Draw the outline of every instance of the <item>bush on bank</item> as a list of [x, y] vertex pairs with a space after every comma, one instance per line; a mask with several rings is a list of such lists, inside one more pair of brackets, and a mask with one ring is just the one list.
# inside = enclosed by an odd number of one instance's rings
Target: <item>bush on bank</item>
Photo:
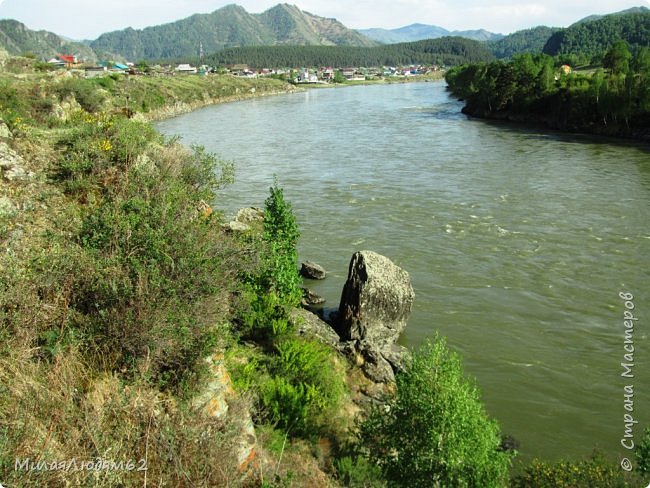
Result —
[[463, 373], [460, 357], [448, 349], [444, 339], [436, 337], [435, 342], [427, 344], [414, 353], [404, 372], [396, 375], [397, 386], [395, 395], [389, 398], [386, 404], [372, 409], [367, 419], [361, 424], [360, 439], [370, 460], [380, 468], [391, 486], [412, 486], [501, 487], [507, 485], [511, 456], [500, 449], [501, 440], [497, 423], [488, 417], [480, 400], [477, 388]]

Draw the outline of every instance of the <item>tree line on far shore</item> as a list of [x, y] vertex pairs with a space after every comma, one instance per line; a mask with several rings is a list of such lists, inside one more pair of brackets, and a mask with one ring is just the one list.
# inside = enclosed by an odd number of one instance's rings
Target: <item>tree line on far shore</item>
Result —
[[631, 135], [650, 126], [650, 48], [640, 47], [631, 51], [627, 41], [617, 40], [602, 56], [602, 67], [580, 72], [571, 72], [569, 67], [557, 65], [562, 61], [545, 54], [523, 54], [515, 57], [509, 62], [476, 63], [452, 68], [446, 73], [446, 80], [451, 91], [466, 101], [465, 114], [492, 118], [508, 118], [519, 120], [540, 121], [556, 128], [623, 135]]

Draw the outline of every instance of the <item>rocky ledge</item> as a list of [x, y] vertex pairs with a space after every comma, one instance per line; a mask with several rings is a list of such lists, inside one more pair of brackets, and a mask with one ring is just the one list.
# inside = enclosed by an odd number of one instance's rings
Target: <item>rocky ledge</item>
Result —
[[372, 251], [360, 251], [353, 255], [350, 263], [347, 281], [344, 286], [338, 311], [326, 322], [314, 314], [306, 311], [298, 312], [301, 318], [299, 332], [305, 335], [310, 335], [330, 345], [361, 368], [367, 378], [376, 383], [388, 384], [394, 382], [396, 372], [402, 369], [408, 350], [396, 343], [399, 336], [405, 327], [412, 308], [414, 293], [408, 273], [396, 265], [388, 258]]

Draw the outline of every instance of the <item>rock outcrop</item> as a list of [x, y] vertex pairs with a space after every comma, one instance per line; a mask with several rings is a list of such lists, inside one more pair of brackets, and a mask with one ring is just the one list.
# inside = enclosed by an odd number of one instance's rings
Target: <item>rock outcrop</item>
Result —
[[414, 293], [408, 273], [394, 264], [386, 257], [371, 251], [362, 251], [354, 254], [350, 263], [348, 277], [343, 290], [336, 321], [337, 332], [345, 343], [344, 352], [360, 366], [368, 378], [377, 383], [389, 383], [394, 381], [394, 372], [402, 369], [404, 359], [409, 351], [395, 343], [405, 327], [412, 308]]
[[343, 340], [366, 340], [383, 348], [393, 345], [405, 327], [412, 308], [414, 293], [408, 273], [394, 264], [390, 259], [371, 251], [362, 251], [354, 254], [350, 263], [348, 277], [343, 290], [339, 307], [337, 328]]
[[260, 226], [264, 219], [264, 210], [256, 207], [249, 207], [247, 208], [243, 208], [239, 210], [233, 220], [225, 224], [224, 227], [227, 230], [237, 232], [245, 232], [256, 226]]
[[[229, 414], [236, 417], [230, 421], [230, 425], [236, 428], [235, 454], [237, 458], [239, 472], [246, 475], [254, 468], [256, 461], [256, 450], [257, 440], [250, 411], [246, 408], [242, 408], [241, 402], [233, 388], [231, 379], [225, 365], [225, 360], [223, 354], [217, 353], [205, 359], [209, 369], [211, 380], [200, 394], [193, 399], [192, 407], [206, 416], [216, 418], [222, 418]], [[230, 405], [239, 402], [239, 407], [235, 413], [230, 413]]]
[[14, 138], [13, 137], [13, 136], [5, 121], [0, 120], [0, 140], [5, 140]]
[[315, 314], [307, 310], [297, 308], [292, 310], [291, 316], [295, 324], [299, 335], [314, 338], [332, 347], [342, 353], [345, 344], [341, 342], [339, 337], [334, 329], [327, 323], [320, 318]]
[[302, 263], [300, 270], [300, 275], [304, 277], [309, 279], [320, 280], [325, 279], [327, 274], [326, 270], [320, 265], [310, 261], [306, 261]]
[[257, 207], [247, 207], [239, 210], [236, 215], [235, 220], [242, 223], [249, 224], [259, 223], [264, 221], [264, 209]]
[[304, 307], [310, 307], [318, 305], [325, 303], [326, 299], [310, 290], [310, 289], [302, 286], [303, 297], [300, 304]]
[[23, 158], [12, 149], [10, 148], [8, 144], [4, 142], [0, 142], [0, 173], [7, 181], [22, 180], [27, 180], [32, 178], [34, 174], [25, 170]]

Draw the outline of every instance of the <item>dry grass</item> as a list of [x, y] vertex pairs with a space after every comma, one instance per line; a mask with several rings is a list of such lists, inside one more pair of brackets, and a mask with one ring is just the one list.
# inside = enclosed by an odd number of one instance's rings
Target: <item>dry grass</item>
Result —
[[[126, 384], [115, 374], [93, 375], [74, 350], [68, 350], [50, 364], [34, 362], [25, 351], [17, 350], [0, 360], [0, 381], [6, 386], [0, 401], [0, 442], [1, 446], [0, 479], [9, 486], [95, 486], [99, 487], [130, 486], [236, 486], [242, 481], [233, 452], [237, 433], [229, 423], [201, 416], [179, 404], [177, 400], [145, 385]], [[31, 463], [76, 462], [102, 460], [125, 464], [125, 469], [73, 470], [25, 470], [23, 463], [29, 459]], [[130, 460], [134, 463], [134, 470], [126, 469]], [[146, 466], [146, 471], [137, 470]]]

